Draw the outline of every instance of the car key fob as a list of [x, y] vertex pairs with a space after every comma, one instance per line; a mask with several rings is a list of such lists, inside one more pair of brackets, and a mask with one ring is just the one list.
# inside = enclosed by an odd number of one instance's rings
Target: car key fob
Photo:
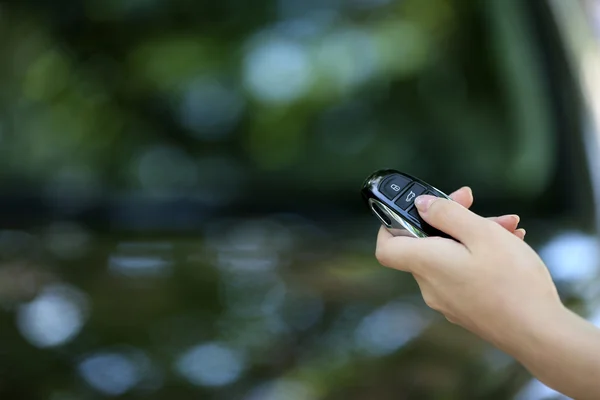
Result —
[[368, 206], [392, 235], [397, 236], [430, 237], [435, 236], [450, 238], [450, 236], [432, 227], [421, 218], [414, 203], [415, 198], [423, 194], [450, 199], [447, 195], [434, 187], [419, 179], [408, 174], [389, 169], [375, 171], [365, 180], [361, 192]]

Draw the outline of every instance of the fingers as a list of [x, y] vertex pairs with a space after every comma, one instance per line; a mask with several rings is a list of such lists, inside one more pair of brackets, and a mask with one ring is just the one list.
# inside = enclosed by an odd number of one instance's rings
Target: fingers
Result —
[[524, 238], [526, 234], [526, 230], [522, 228], [521, 228], [519, 229], [518, 229], [514, 232], [515, 236], [519, 237], [520, 239], [524, 240]]
[[464, 244], [468, 247], [477, 242], [479, 238], [491, 233], [493, 230], [491, 221], [475, 214], [459, 204], [444, 198], [440, 198], [424, 195], [426, 196], [420, 196], [415, 200], [415, 204], [422, 218], [430, 225], [446, 233]]
[[[523, 240], [526, 233], [524, 229], [517, 229], [520, 219], [519, 215], [506, 215], [484, 219], [466, 209], [473, 204], [473, 195], [470, 187], [463, 187], [450, 195], [453, 201], [443, 205], [432, 212], [430, 203], [425, 210], [420, 212], [425, 221], [455, 238], [463, 243], [470, 242], [482, 234], [485, 230], [490, 229], [490, 224], [486, 221], [493, 222]], [[404, 237], [395, 237], [382, 225], [378, 234], [376, 256], [379, 262], [384, 266], [413, 273], [424, 265], [442, 262], [444, 257], [448, 256], [449, 252], [454, 252], [465, 250], [460, 244], [451, 241], [435, 240], [440, 238], [419, 239]], [[419, 200], [416, 204], [420, 210], [423, 207]], [[427, 239], [427, 244], [422, 243]]]
[[[504, 228], [523, 240], [525, 234], [524, 230], [516, 231], [520, 220], [519, 216], [515, 215], [503, 215], [505, 216], [487, 218], [497, 223]], [[450, 198], [464, 207], [468, 209], [472, 206], [474, 200], [473, 193], [470, 187], [465, 186], [450, 194]]]
[[[519, 215], [505, 215], [497, 217], [490, 217], [487, 219], [498, 224], [508, 231], [512, 233], [516, 236], [523, 240], [526, 234], [526, 230], [522, 228], [517, 229], [520, 219]], [[394, 236], [383, 226], [381, 226], [378, 235], [377, 243], [379, 243], [389, 239]]]
[[450, 260], [458, 260], [465, 254], [466, 250], [463, 245], [454, 241], [436, 237], [426, 238], [414, 238], [402, 236], [394, 237], [382, 226], [380, 229], [377, 240], [376, 257], [380, 264], [387, 267], [396, 269], [407, 272], [415, 273], [427, 267], [439, 265], [447, 265]]
[[468, 187], [465, 186], [452, 193], [449, 197], [454, 201], [460, 204], [466, 208], [470, 208], [472, 205], [474, 200], [472, 190]]
[[517, 228], [520, 221], [520, 217], [516, 215], [502, 215], [504, 216], [497, 217], [493, 217], [487, 218], [490, 220], [497, 223], [510, 232], [514, 232]]
[[526, 233], [525, 229], [521, 228], [517, 229], [518, 225], [520, 221], [520, 217], [517, 215], [503, 215], [505, 216], [487, 218], [490, 220], [497, 223], [508, 231], [512, 233], [523, 241]]

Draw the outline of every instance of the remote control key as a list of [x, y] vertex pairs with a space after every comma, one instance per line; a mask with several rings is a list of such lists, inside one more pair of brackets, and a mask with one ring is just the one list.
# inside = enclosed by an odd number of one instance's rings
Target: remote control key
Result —
[[[405, 235], [401, 231], [408, 231], [413, 237], [427, 237], [436, 236], [450, 238], [447, 234], [436, 229], [425, 222], [414, 204], [414, 200], [425, 193], [441, 198], [449, 198], [448, 196], [434, 187], [408, 174], [389, 169], [375, 171], [366, 179], [361, 190], [362, 195], [367, 205], [380, 221], [383, 221], [389, 232], [394, 235]], [[385, 207], [378, 206], [383, 204]]]

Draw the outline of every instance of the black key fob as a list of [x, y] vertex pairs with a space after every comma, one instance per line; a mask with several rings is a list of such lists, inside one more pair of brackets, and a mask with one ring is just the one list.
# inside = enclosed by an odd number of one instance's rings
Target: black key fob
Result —
[[374, 214], [394, 236], [403, 236], [424, 237], [437, 236], [450, 238], [450, 236], [428, 225], [420, 216], [414, 202], [415, 197], [425, 194], [450, 199], [447, 195], [434, 187], [419, 179], [408, 174], [393, 170], [388, 169], [376, 171], [365, 180], [361, 192], [368, 206]]

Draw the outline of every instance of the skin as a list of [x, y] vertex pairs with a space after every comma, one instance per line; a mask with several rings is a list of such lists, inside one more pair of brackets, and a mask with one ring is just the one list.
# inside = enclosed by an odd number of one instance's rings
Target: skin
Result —
[[[525, 229], [517, 228], [521, 218], [517, 215], [511, 214], [497, 217], [489, 217], [488, 219], [499, 224], [501, 226], [521, 239], [524, 239], [526, 233]], [[472, 205], [474, 200], [472, 190], [468, 187], [464, 187], [449, 195], [451, 199], [466, 208], [470, 208]]]
[[513, 215], [490, 218], [481, 217], [468, 210], [474, 200], [470, 189], [463, 188], [450, 195], [454, 201], [428, 196], [421, 196], [414, 201], [425, 222], [457, 239], [393, 237], [384, 227], [380, 229], [377, 242], [376, 257], [382, 265], [412, 274], [419, 285], [424, 301], [428, 306], [444, 315], [449, 321], [472, 332], [513, 357], [546, 385], [574, 399], [600, 399], [600, 330], [565, 307], [561, 302], [548, 270], [534, 250], [522, 240], [526, 231], [517, 228], [519, 218]]

